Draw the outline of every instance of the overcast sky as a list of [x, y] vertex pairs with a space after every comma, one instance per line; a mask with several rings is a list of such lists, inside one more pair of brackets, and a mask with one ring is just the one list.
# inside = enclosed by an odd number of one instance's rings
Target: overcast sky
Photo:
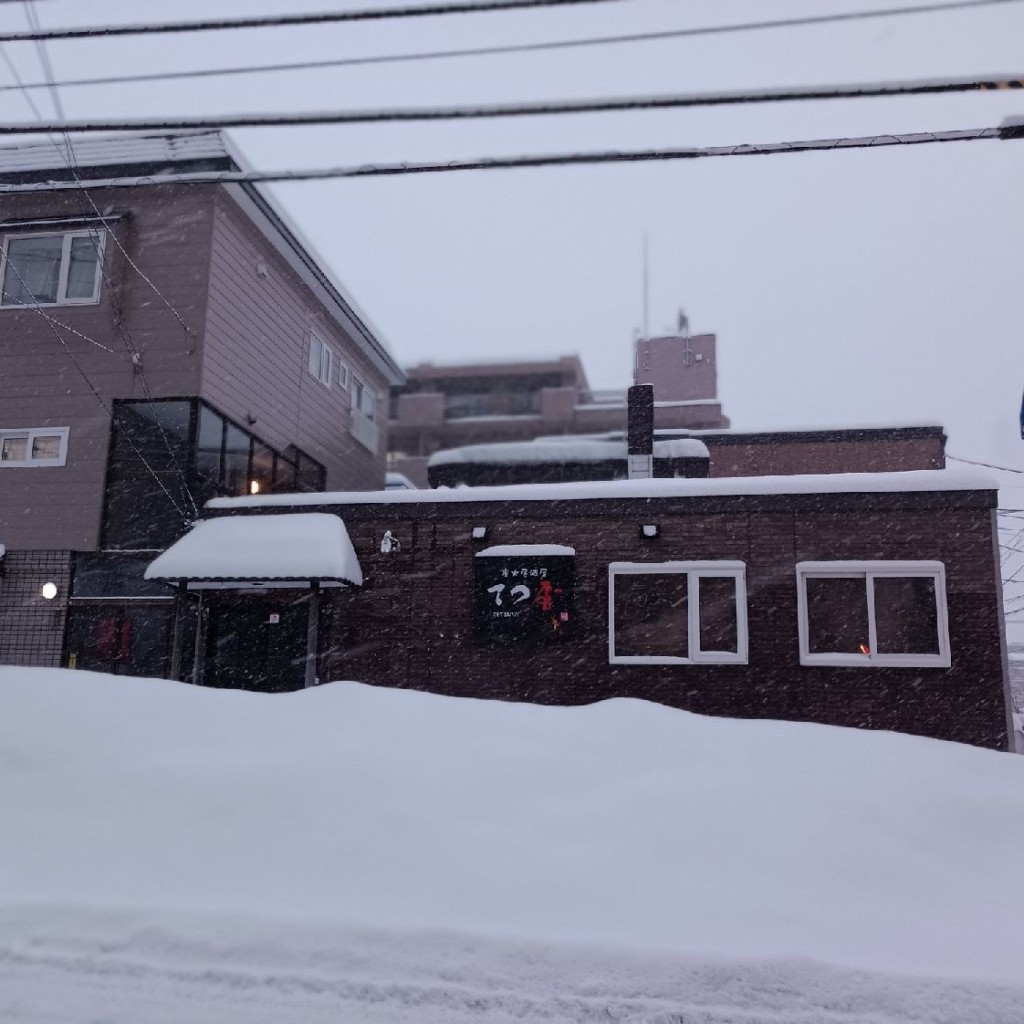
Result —
[[[694, 330], [718, 333], [721, 396], [735, 427], [745, 429], [927, 422], [946, 426], [952, 454], [1024, 468], [1017, 421], [1024, 375], [1020, 338], [1023, 141], [614, 167], [507, 171], [278, 186], [275, 194], [379, 328], [401, 363], [580, 354], [594, 387], [629, 384], [631, 338], [641, 323], [641, 254], [644, 232], [651, 237], [651, 328], [667, 328], [684, 306]], [[181, 82], [62, 89], [68, 116], [238, 112], [553, 98], [832, 83], [1024, 71], [1024, 2], [976, 10], [586, 49]], [[555, 151], [722, 144], [990, 126], [1024, 110], [1024, 93], [991, 93], [967, 96], [790, 104], [704, 111], [608, 114], [484, 123], [251, 130], [233, 134], [251, 164], [260, 169]], [[49, 49], [58, 78], [271, 61], [314, 59], [662, 29], [887, 6], [897, 0], [627, 0], [590, 7], [318, 27], [55, 43]], [[178, 0], [174, 5], [126, 0], [38, 0], [44, 26], [376, 6], [392, 0]], [[26, 79], [40, 78], [35, 48], [22, 42], [6, 46]], [[32, 117], [19, 92], [0, 93], [5, 120]], [[21, 4], [0, 6], [0, 26], [25, 28]]]

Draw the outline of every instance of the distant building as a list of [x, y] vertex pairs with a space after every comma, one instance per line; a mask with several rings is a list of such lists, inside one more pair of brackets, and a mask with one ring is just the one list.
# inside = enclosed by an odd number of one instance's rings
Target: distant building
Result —
[[[407, 474], [418, 486], [426, 486], [428, 457], [441, 450], [506, 442], [522, 442], [548, 436], [600, 434], [625, 429], [626, 390], [591, 390], [580, 359], [574, 355], [546, 361], [441, 365], [426, 363], [407, 369], [407, 382], [393, 388], [389, 424], [389, 469]], [[717, 397], [715, 336], [660, 338], [636, 342], [638, 383], [655, 373], [656, 428], [682, 430], [720, 430], [730, 426]]]
[[[166, 588], [143, 581], [143, 567], [182, 534], [207, 499], [217, 496], [383, 487], [388, 428], [378, 409], [389, 388], [405, 379], [378, 335], [270, 200], [253, 184], [177, 183], [174, 178], [197, 172], [239, 170], [241, 164], [218, 132], [85, 139], [74, 143], [71, 168], [62, 147], [49, 143], [0, 148], [0, 552], [0, 663], [66, 665], [156, 676], [167, 672], [173, 605]], [[155, 175], [168, 183], [124, 186], [124, 181]]]
[[[748, 432], [656, 430], [653, 447], [655, 477], [676, 476], [746, 477], [815, 474], [896, 472], [945, 469], [945, 434], [941, 425], [876, 428], [845, 428], [799, 431]], [[428, 459], [428, 486], [482, 486], [518, 483], [625, 479], [627, 475], [625, 431], [621, 430], [587, 437], [540, 439], [534, 442], [475, 445], [438, 451]], [[699, 445], [704, 451], [701, 470], [692, 458], [677, 462], [674, 445]]]

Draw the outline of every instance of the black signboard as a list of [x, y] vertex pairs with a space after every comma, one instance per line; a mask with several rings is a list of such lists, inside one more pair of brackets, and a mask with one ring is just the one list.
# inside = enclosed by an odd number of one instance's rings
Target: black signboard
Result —
[[575, 557], [571, 554], [549, 554], [531, 552], [526, 554], [484, 553], [474, 556], [474, 635], [477, 640], [504, 643], [556, 640], [570, 636], [575, 625], [574, 593], [575, 577]]

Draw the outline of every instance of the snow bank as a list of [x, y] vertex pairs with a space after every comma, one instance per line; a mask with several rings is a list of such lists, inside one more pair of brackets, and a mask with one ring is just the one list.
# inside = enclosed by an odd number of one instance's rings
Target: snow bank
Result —
[[704, 718], [637, 701], [618, 700], [572, 709], [465, 700], [345, 683], [274, 697], [78, 672], [0, 667], [0, 917], [26, 905], [172, 914], [247, 915], [257, 919], [404, 931], [426, 929], [557, 943], [584, 942], [707, 957], [801, 957], [887, 972], [1018, 980], [1024, 960], [1024, 893], [1017, 882], [1024, 841], [1024, 759], [913, 737], [789, 723]]

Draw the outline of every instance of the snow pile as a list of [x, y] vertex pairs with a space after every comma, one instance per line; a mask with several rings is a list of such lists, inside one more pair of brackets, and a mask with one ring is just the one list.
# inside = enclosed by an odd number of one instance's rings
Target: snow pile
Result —
[[436, 930], [555, 943], [594, 943], [704, 957], [806, 957], [869, 970], [1019, 981], [1024, 960], [1024, 892], [1018, 882], [1024, 839], [1024, 758], [904, 736], [789, 723], [708, 719], [637, 701], [618, 700], [572, 709], [465, 700], [346, 683], [275, 697], [57, 670], [1, 669], [0, 678], [0, 915], [6, 932], [18, 907], [96, 908], [158, 915], [197, 914], [394, 931]]

